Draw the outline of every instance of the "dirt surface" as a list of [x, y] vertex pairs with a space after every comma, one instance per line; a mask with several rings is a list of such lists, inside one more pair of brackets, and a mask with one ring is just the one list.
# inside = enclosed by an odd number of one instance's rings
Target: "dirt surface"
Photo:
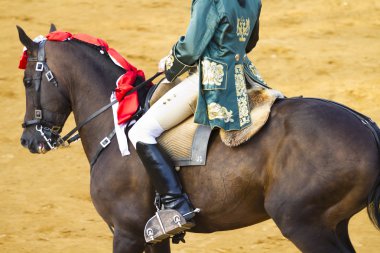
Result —
[[[111, 46], [117, 49], [132, 63], [145, 70], [149, 76], [156, 72], [157, 63], [168, 51], [179, 35], [184, 34], [189, 17], [190, 0], [129, 0], [125, 1], [73, 0], [20, 0], [10, 1], [0, 0], [1, 43], [0, 52], [0, 105], [1, 111], [0, 144], [0, 252], [40, 252], [111, 252], [112, 240], [110, 232], [93, 207], [89, 195], [89, 167], [79, 142], [68, 149], [50, 153], [44, 156], [33, 155], [19, 145], [19, 141], [25, 105], [24, 90], [21, 80], [23, 74], [17, 67], [22, 48], [17, 35], [15, 24], [21, 25], [31, 37], [47, 33], [52, 21], [62, 30], [92, 34], [108, 41]], [[261, 23], [261, 40], [251, 56], [264, 77], [271, 86], [281, 90], [288, 96], [300, 95], [330, 99], [343, 103], [368, 115], [380, 123], [380, 85], [379, 59], [380, 55], [380, 2], [376, 0], [355, 1], [351, 0], [306, 0], [300, 1], [264, 0]], [[283, 237], [272, 221], [268, 221], [245, 229], [207, 235], [189, 234], [186, 245], [174, 246], [174, 252], [298, 252], [296, 248]], [[374, 229], [364, 210], [352, 219], [350, 230], [352, 240], [358, 252], [373, 253], [380, 251], [380, 232]], [[71, 118], [67, 125], [66, 130], [73, 126]]]

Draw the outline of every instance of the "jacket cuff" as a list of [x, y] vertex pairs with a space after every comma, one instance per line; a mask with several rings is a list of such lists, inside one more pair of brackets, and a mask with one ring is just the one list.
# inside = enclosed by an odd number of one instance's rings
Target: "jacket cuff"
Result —
[[169, 82], [173, 82], [176, 78], [184, 73], [189, 70], [192, 66], [187, 65], [183, 63], [179, 60], [178, 59], [175, 54], [175, 45], [171, 51], [171, 53], [167, 58], [165, 62], [165, 74], [166, 78]]

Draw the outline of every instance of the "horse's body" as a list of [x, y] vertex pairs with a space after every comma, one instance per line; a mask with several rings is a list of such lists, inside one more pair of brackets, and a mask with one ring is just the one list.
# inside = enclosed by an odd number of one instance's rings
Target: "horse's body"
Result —
[[[376, 142], [370, 130], [349, 112], [335, 105], [321, 101], [298, 98], [283, 100], [275, 104], [269, 120], [265, 127], [247, 143], [235, 148], [227, 148], [216, 134], [212, 136], [209, 146], [207, 165], [181, 169], [180, 176], [184, 187], [195, 207], [201, 208], [201, 212], [195, 219], [197, 226], [191, 231], [204, 233], [245, 227], [272, 218], [285, 236], [303, 252], [355, 252], [349, 238], [347, 228], [349, 219], [367, 205], [367, 199], [373, 190], [379, 192], [380, 157]], [[121, 157], [115, 139], [103, 152], [93, 167], [91, 177], [91, 196], [95, 207], [106, 223], [114, 227], [114, 252], [143, 252], [166, 253], [170, 251], [169, 241], [153, 246], [145, 246], [143, 232], [146, 221], [154, 214], [153, 198], [154, 191], [143, 166], [133, 149], [130, 156]], [[64, 43], [56, 42], [46, 42], [47, 63], [58, 81], [58, 89], [43, 80], [41, 90], [41, 106], [55, 112], [72, 109], [77, 123], [81, 122], [93, 112], [109, 102], [109, 97], [115, 86], [115, 81], [123, 71], [103, 55], [83, 44], [73, 41]], [[109, 110], [80, 129], [81, 140], [88, 159], [93, 159], [100, 141], [113, 129], [113, 113]], [[22, 143], [35, 153], [41, 140], [33, 126], [23, 132]], [[33, 114], [32, 88], [27, 88], [27, 105], [26, 120]], [[25, 36], [20, 31], [20, 40], [35, 54]], [[33, 75], [34, 64], [30, 62], [24, 76]], [[375, 217], [372, 221], [379, 226], [379, 218]]]

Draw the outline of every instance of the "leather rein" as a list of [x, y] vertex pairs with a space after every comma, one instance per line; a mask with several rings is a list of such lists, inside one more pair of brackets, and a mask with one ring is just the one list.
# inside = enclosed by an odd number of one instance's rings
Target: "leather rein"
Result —
[[[28, 56], [28, 62], [36, 62], [35, 72], [32, 79], [36, 92], [34, 104], [35, 106], [34, 115], [34, 119], [30, 120], [26, 120], [22, 123], [22, 127], [25, 128], [35, 125], [36, 131], [40, 133], [48, 145], [50, 149], [56, 149], [60, 147], [67, 147], [73, 142], [79, 139], [79, 134], [76, 134], [81, 128], [117, 103], [119, 101], [115, 99], [92, 114], [70, 131], [65, 136], [61, 137], [60, 135], [67, 116], [57, 113], [56, 122], [52, 122], [43, 118], [44, 116], [49, 115], [53, 116], [53, 112], [45, 110], [41, 107], [41, 88], [43, 73], [47, 80], [47, 81], [51, 83], [56, 87], [58, 87], [58, 83], [48, 66], [46, 60], [46, 55], [45, 50], [46, 40], [44, 40], [39, 43], [37, 57], [32, 58]], [[102, 150], [107, 147], [115, 134], [115, 129], [111, 133], [100, 142], [100, 147], [96, 153], [95, 157], [90, 162], [92, 168]], [[147, 85], [163, 73], [164, 72], [158, 72], [150, 78], [136, 86], [125, 94], [122, 99], [135, 92]], [[143, 114], [143, 110], [141, 108], [133, 115], [132, 120], [136, 119]]]

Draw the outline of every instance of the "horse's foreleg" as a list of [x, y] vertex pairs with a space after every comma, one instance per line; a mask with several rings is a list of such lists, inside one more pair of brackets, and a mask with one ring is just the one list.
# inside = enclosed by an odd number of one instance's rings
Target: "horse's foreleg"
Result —
[[145, 253], [170, 253], [170, 240], [168, 239], [160, 243], [152, 245], [146, 245], [145, 242], [141, 236], [136, 237], [136, 233], [115, 228], [114, 236], [113, 241], [113, 253], [127, 253], [131, 252], [136, 253], [142, 253], [145, 247]]
[[152, 245], [147, 245], [145, 248], [145, 253], [169, 253], [171, 252], [170, 247], [170, 241], [171, 240], [167, 239], [166, 240], [160, 243]]
[[144, 247], [145, 243], [143, 237], [141, 236], [136, 236], [138, 233], [131, 231], [126, 231], [115, 227], [113, 242], [113, 253], [131, 253], [129, 252], [137, 253], [141, 253], [144, 251]]
[[349, 252], [354, 253], [356, 252], [353, 246], [349, 237], [348, 228], [349, 219], [347, 219], [342, 221], [337, 225], [336, 232], [336, 233], [340, 241]]

